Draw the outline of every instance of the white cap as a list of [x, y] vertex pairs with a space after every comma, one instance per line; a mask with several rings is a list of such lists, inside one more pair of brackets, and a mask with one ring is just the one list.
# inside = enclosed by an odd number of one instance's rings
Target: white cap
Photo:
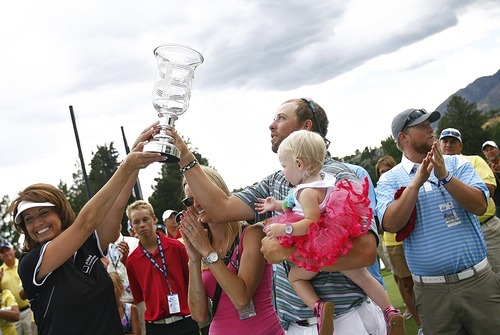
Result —
[[162, 218], [163, 222], [164, 221], [172, 215], [175, 214], [175, 215], [179, 212], [172, 210], [167, 210], [163, 213]]
[[447, 129], [443, 129], [440, 135], [439, 139], [441, 140], [446, 137], [452, 137], [457, 139], [461, 142], [462, 142], [460, 130], [453, 128], [445, 128]]
[[484, 150], [485, 147], [488, 146], [488, 145], [498, 149], [498, 147], [496, 143], [494, 141], [490, 140], [485, 142], [484, 142], [482, 146], [482, 150]]
[[38, 202], [25, 201], [23, 200], [18, 204], [17, 209], [17, 213], [14, 220], [15, 223], [18, 224], [22, 223], [23, 219], [22, 215], [22, 212], [28, 209], [36, 207], [55, 207], [55, 205], [49, 202], [38, 203]]

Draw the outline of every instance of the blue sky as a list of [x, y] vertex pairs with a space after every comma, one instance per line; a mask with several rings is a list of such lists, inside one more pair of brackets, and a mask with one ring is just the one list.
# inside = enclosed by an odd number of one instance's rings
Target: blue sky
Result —
[[[3, 46], [0, 55], [0, 106], [2, 114], [0, 173], [1, 195], [8, 194], [12, 199], [18, 191], [35, 182], [57, 183], [61, 180], [71, 184], [78, 156], [68, 105], [74, 107], [84, 157], [88, 165], [97, 145], [113, 142], [123, 156], [124, 152], [120, 126], [124, 127], [129, 143], [133, 142], [136, 135], [157, 118], [150, 99], [156, 65], [152, 50], [163, 43], [179, 43], [191, 46], [203, 54], [205, 61], [196, 71], [190, 107], [177, 121], [176, 127], [223, 176], [231, 189], [252, 184], [280, 167], [277, 158], [270, 150], [270, 135], [268, 127], [278, 106], [289, 98], [310, 97], [324, 107], [330, 119], [329, 137], [332, 155], [340, 157], [377, 145], [389, 136], [392, 117], [402, 110], [412, 107], [434, 109], [450, 95], [479, 77], [493, 74], [499, 70], [500, 48], [500, 3], [496, 1], [381, 0], [307, 1], [130, 1], [60, 1], [40, 2], [31, 0], [20, 2], [5, 2], [0, 5], [0, 35]], [[141, 171], [140, 178], [144, 195], [150, 195], [150, 185], [159, 172], [159, 164]]]

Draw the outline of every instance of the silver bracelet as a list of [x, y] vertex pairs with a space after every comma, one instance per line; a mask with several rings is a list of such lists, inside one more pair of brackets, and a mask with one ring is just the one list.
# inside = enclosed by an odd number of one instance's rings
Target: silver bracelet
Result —
[[187, 165], [181, 168], [180, 167], [180, 172], [183, 173], [194, 167], [196, 164], [200, 164], [199, 163], [196, 158], [195, 160], [194, 160]]

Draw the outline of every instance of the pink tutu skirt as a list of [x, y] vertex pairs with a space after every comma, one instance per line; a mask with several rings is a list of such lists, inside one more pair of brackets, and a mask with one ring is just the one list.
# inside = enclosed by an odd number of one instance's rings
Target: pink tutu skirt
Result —
[[[326, 205], [318, 222], [314, 222], [308, 227], [308, 235], [287, 237], [283, 236], [278, 237], [279, 244], [285, 247], [296, 246], [296, 251], [289, 259], [303, 269], [316, 272], [322, 267], [332, 265], [337, 261], [338, 257], [346, 254], [352, 246], [351, 239], [359, 236], [367, 232], [373, 217], [373, 213], [368, 196], [368, 181], [365, 177], [364, 183], [352, 182], [346, 179], [341, 179], [327, 197]], [[271, 218], [268, 223], [294, 223], [304, 218], [290, 210], [283, 214]]]

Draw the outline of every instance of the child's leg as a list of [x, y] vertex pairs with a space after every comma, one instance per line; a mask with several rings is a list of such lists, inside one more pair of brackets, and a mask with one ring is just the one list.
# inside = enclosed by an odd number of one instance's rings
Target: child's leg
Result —
[[349, 278], [360, 287], [364, 290], [367, 295], [382, 309], [387, 326], [388, 331], [388, 335], [403, 335], [406, 333], [404, 319], [400, 311], [392, 306], [387, 293], [379, 282], [370, 274], [366, 268], [359, 268], [361, 269], [350, 270], [340, 272]]
[[314, 278], [317, 272], [311, 272], [299, 267], [294, 264], [291, 268], [288, 277], [288, 279], [291, 285], [295, 290], [297, 294], [306, 305], [313, 310], [315, 304], [319, 299], [319, 298], [310, 282], [310, 280]]
[[350, 279], [356, 284], [363, 289], [368, 296], [384, 311], [388, 308], [392, 306], [387, 293], [382, 286], [369, 272], [366, 268], [361, 268], [359, 269], [343, 271], [340, 272]]
[[329, 301], [324, 302], [320, 301], [318, 296], [315, 291], [313, 285], [309, 282], [318, 272], [313, 272], [300, 268], [296, 265], [293, 265], [290, 270], [288, 278], [291, 285], [295, 290], [297, 294], [306, 305], [313, 310], [318, 319], [317, 327], [318, 327], [318, 335], [333, 335], [334, 327], [333, 321], [334, 309], [334, 304]]

